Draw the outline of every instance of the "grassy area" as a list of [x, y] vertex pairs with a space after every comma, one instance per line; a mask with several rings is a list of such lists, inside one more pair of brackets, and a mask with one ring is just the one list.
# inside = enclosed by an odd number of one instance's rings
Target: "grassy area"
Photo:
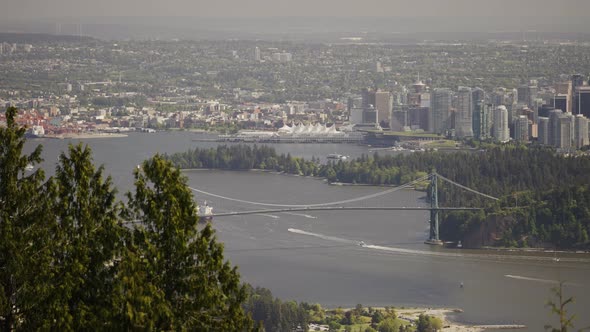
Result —
[[424, 142], [423, 145], [426, 148], [453, 148], [457, 146], [457, 144], [461, 144], [459, 142], [452, 140], [443, 139], [441, 140], [434, 141], [428, 142]]

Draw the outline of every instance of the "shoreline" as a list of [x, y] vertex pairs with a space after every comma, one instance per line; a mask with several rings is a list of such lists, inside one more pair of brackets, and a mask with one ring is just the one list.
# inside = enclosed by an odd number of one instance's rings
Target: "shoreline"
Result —
[[[418, 320], [419, 315], [423, 314], [440, 318], [443, 324], [442, 332], [484, 332], [487, 330], [502, 330], [527, 329], [526, 325], [518, 324], [467, 324], [454, 321], [451, 316], [462, 313], [463, 309], [453, 308], [441, 308], [405, 307], [392, 307], [395, 311], [398, 318], [413, 323]], [[384, 307], [372, 307], [375, 309], [380, 310], [384, 310]], [[342, 308], [346, 311], [355, 309], [353, 308]], [[326, 309], [330, 311], [335, 309]]]
[[464, 311], [460, 309], [442, 308], [408, 308], [406, 309], [396, 309], [399, 318], [407, 317], [413, 320], [417, 320], [419, 315], [423, 314], [440, 318], [443, 322], [443, 326], [442, 330], [446, 332], [481, 332], [492, 329], [496, 330], [499, 329], [526, 329], [526, 325], [516, 324], [465, 324], [457, 322], [450, 317], [450, 316]]
[[57, 139], [84, 139], [105, 138], [124, 138], [129, 136], [127, 134], [115, 133], [83, 133], [81, 134], [71, 134], [49, 135], [45, 135], [44, 138]]

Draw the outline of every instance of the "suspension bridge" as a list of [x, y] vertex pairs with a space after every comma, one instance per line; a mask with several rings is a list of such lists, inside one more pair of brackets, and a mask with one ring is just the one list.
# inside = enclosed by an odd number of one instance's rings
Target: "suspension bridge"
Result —
[[[498, 198], [480, 192], [455, 182], [435, 172], [429, 174], [399, 186], [376, 193], [366, 195], [350, 199], [330, 202], [309, 204], [290, 204], [258, 202], [224, 196], [190, 187], [191, 190], [203, 195], [237, 203], [241, 203], [256, 206], [260, 208], [248, 210], [232, 211], [217, 213], [199, 213], [199, 217], [209, 218], [214, 217], [235, 216], [244, 215], [278, 213], [285, 213], [305, 211], [407, 211], [418, 211], [425, 210], [430, 211], [430, 227], [429, 238], [425, 243], [434, 244], [442, 244], [439, 235], [439, 213], [443, 211], [458, 211], [481, 210], [481, 207], [440, 207], [438, 203], [438, 182], [440, 180], [460, 188], [464, 190], [491, 200], [498, 200]], [[423, 184], [427, 181], [430, 182], [428, 197], [430, 202], [430, 207], [387, 206], [356, 206], [351, 204], [362, 201], [366, 201], [398, 191], [405, 189], [414, 188], [418, 184]]]

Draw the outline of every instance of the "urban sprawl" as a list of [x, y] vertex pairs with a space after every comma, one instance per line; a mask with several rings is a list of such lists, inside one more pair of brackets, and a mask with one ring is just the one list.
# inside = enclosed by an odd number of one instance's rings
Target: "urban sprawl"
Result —
[[[501, 41], [441, 43], [430, 42], [402, 45], [363, 43], [354, 38], [345, 38], [339, 43], [311, 44], [288, 42], [237, 41], [104, 41], [91, 38], [52, 36], [19, 43], [0, 40], [0, 107], [16, 106], [20, 110], [18, 122], [28, 127], [30, 136], [64, 137], [136, 130], [189, 129], [213, 130], [229, 140], [310, 139], [319, 143], [322, 137], [338, 141], [356, 141], [367, 133], [375, 137], [391, 137], [395, 140], [477, 140], [503, 143], [512, 141], [553, 146], [566, 153], [589, 146], [590, 88], [586, 71], [590, 66], [590, 44], [565, 41]], [[6, 122], [0, 113], [0, 125]]]

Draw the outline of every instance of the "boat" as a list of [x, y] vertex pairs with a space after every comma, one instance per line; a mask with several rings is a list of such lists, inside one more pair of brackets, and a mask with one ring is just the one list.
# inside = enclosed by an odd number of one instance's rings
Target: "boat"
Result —
[[25, 137], [28, 138], [41, 138], [45, 136], [45, 132], [44, 127], [40, 126], [33, 126], [27, 130], [25, 134]]
[[348, 156], [337, 154], [328, 154], [326, 157], [327, 159], [332, 160], [346, 160], [350, 157]]
[[204, 222], [204, 223], [212, 221], [212, 214], [213, 214], [212, 210], [213, 208], [208, 205], [206, 201], [205, 201], [203, 206], [197, 205], [195, 209], [197, 213], [200, 217], [200, 222]]

